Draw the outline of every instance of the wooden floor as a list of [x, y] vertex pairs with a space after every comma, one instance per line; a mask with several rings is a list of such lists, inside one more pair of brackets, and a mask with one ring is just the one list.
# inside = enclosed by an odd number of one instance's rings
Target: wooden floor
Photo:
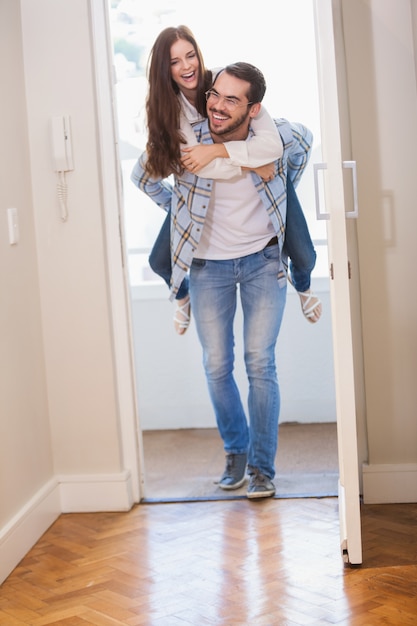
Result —
[[339, 552], [338, 502], [336, 498], [310, 499], [268, 499], [257, 502], [242, 500], [137, 505], [129, 513], [75, 514], [62, 515], [30, 552], [0, 588], [0, 624], [6, 626], [32, 625], [95, 626], [135, 625], [158, 626], [214, 625], [235, 626], [306, 626], [331, 624], [365, 626], [415, 626], [417, 622], [417, 504], [362, 506], [364, 566], [353, 569], [343, 565]]

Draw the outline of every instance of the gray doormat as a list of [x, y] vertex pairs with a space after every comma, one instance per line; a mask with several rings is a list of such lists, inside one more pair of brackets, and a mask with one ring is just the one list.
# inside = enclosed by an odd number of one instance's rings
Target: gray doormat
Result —
[[[188, 500], [216, 500], [246, 497], [246, 484], [237, 490], [226, 492], [218, 487], [217, 482], [224, 469], [224, 453], [221, 440], [216, 429], [181, 429], [165, 431], [147, 431], [143, 432], [146, 477], [144, 502], [170, 502]], [[274, 481], [277, 492], [275, 497], [280, 498], [315, 497], [328, 497], [337, 496], [339, 475], [337, 451], [337, 432], [335, 423], [302, 424], [294, 423], [280, 424], [278, 450], [276, 460], [276, 475]]]

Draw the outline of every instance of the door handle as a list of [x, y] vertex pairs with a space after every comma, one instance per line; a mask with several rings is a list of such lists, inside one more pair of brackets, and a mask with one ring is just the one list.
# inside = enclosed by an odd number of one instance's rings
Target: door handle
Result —
[[318, 181], [318, 174], [319, 170], [324, 170], [328, 168], [326, 163], [313, 163], [314, 177], [315, 200], [316, 210], [316, 216], [317, 220], [326, 220], [330, 219], [330, 213], [322, 213], [320, 210], [320, 199]]
[[[321, 212], [320, 205], [320, 198], [318, 180], [318, 171], [327, 169], [327, 163], [313, 163], [314, 179], [315, 200], [316, 210], [316, 216], [317, 220], [330, 220], [330, 213]], [[343, 161], [342, 164], [343, 168], [348, 169], [352, 169], [353, 202], [353, 210], [346, 213], [346, 218], [357, 218], [358, 216], [357, 180], [356, 161]]]
[[353, 210], [346, 213], [346, 218], [353, 218], [353, 219], [358, 217], [358, 209], [357, 186], [357, 180], [356, 165], [356, 161], [342, 161], [343, 168], [352, 169], [352, 175], [353, 197]]

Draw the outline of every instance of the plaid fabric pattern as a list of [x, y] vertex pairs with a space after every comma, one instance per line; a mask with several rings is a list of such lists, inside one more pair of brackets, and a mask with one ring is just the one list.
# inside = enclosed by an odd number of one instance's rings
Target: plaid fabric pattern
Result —
[[[174, 298], [183, 279], [191, 265], [195, 250], [199, 242], [214, 182], [213, 180], [200, 178], [186, 171], [173, 179], [153, 179], [145, 172], [146, 152], [143, 152], [132, 172], [131, 178], [134, 184], [145, 193], [159, 206], [167, 211], [171, 208], [171, 243], [172, 271], [170, 300]], [[301, 124], [291, 123], [281, 118], [274, 120], [282, 138], [284, 148], [282, 157], [276, 161], [276, 176], [271, 182], [265, 183], [253, 171], [251, 175], [256, 189], [259, 194], [275, 230], [281, 251], [285, 233], [286, 207], [286, 179], [288, 175], [296, 186], [307, 164], [313, 139], [311, 131]], [[198, 143], [212, 143], [207, 119], [193, 126]], [[285, 282], [287, 261], [283, 259], [277, 278], [281, 283]]]

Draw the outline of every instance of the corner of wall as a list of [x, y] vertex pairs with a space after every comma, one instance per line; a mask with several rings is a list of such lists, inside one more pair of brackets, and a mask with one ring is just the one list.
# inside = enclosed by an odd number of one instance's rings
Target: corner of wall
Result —
[[119, 474], [99, 475], [56, 476], [43, 486], [0, 531], [0, 585], [9, 575], [21, 560], [62, 513], [73, 513], [117, 511], [124, 512], [130, 510], [134, 503], [131, 475], [127, 470]]
[[0, 584], [2, 583], [44, 533], [55, 521], [61, 513], [59, 488], [58, 481], [54, 477], [40, 489], [0, 531]]

